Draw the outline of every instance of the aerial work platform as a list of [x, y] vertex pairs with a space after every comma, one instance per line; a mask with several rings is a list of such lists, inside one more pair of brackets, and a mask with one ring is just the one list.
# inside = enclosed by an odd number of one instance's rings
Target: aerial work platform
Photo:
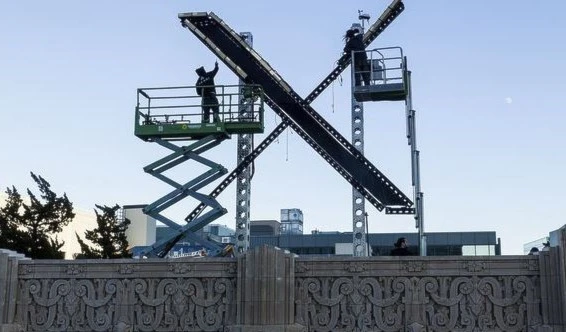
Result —
[[[151, 88], [138, 88], [135, 116], [135, 135], [145, 141], [156, 143], [171, 151], [168, 155], [144, 167], [145, 172], [172, 186], [173, 190], [145, 207], [143, 212], [173, 229], [174, 234], [153, 244], [141, 252], [141, 257], [164, 257], [175, 243], [184, 237], [201, 245], [211, 255], [226, 255], [227, 251], [216, 243], [200, 237], [195, 232], [227, 212], [216, 199], [198, 191], [227, 173], [227, 168], [207, 158], [202, 154], [217, 146], [233, 134], [245, 134], [262, 133], [264, 129], [264, 95], [261, 86], [252, 84], [243, 85], [229, 85], [199, 86], [203, 88], [214, 88], [215, 93], [210, 93], [204, 97], [200, 97], [195, 86]], [[210, 208], [207, 212], [183, 226], [168, 218], [162, 212], [177, 203], [189, 197], [200, 201], [203, 206]], [[181, 182], [171, 177], [169, 170], [188, 161], [198, 163], [206, 170], [188, 182]], [[216, 120], [210, 123], [211, 116]], [[175, 145], [173, 141], [181, 142]], [[188, 144], [183, 142], [192, 141]]]
[[[408, 93], [406, 60], [400, 47], [388, 47], [369, 50], [352, 52], [354, 57], [365, 52], [368, 58], [367, 65], [362, 68], [357, 68], [353, 65], [352, 76], [359, 75], [369, 77], [370, 85], [363, 85], [355, 86], [353, 90], [354, 97], [358, 102], [377, 101], [402, 101], [406, 99]], [[356, 81], [352, 78], [352, 82]]]
[[[176, 87], [144, 88], [138, 89], [135, 122], [135, 135], [146, 141], [151, 141], [158, 138], [164, 140], [197, 140], [212, 134], [224, 134], [228, 136], [232, 134], [250, 133], [264, 133], [264, 96], [260, 85], [216, 85], [218, 105], [202, 105], [201, 96], [197, 95], [195, 86]], [[203, 121], [202, 106], [219, 107], [220, 122], [207, 123]]]

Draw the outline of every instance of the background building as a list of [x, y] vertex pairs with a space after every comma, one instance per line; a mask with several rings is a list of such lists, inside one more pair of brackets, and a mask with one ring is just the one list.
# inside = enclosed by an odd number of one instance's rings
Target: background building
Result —
[[[315, 230], [310, 234], [303, 234], [304, 215], [300, 209], [281, 209], [281, 220], [259, 220], [250, 222], [250, 248], [266, 245], [272, 245], [300, 255], [352, 255], [352, 233], [332, 231], [328, 232]], [[440, 256], [455, 255], [460, 256], [501, 255], [501, 243], [494, 231], [482, 231], [480, 232], [443, 232], [427, 233], [427, 255], [432, 256]], [[137, 214], [144, 206], [125, 206], [125, 213], [136, 229], [130, 234], [146, 241], [145, 243], [135, 240], [136, 244], [133, 248], [134, 257], [144, 248], [164, 238], [171, 236], [175, 231], [167, 226], [161, 225], [155, 227], [155, 221], [149, 221], [143, 213]], [[393, 243], [400, 237], [408, 238], [409, 249], [413, 254], [418, 255], [418, 233], [388, 233], [382, 234], [374, 233], [368, 235], [368, 241], [374, 256], [388, 256], [393, 248]], [[235, 231], [225, 225], [211, 224], [196, 233], [201, 237], [219, 244], [230, 244], [235, 242]], [[179, 257], [199, 252], [203, 248], [202, 244], [184, 238], [177, 243], [169, 253], [169, 257]], [[141, 221], [133, 221], [137, 217]], [[155, 238], [150, 238], [153, 233]], [[148, 230], [153, 227], [154, 231]]]
[[280, 227], [281, 231], [280, 234], [303, 234], [303, 214], [301, 210], [296, 208], [294, 209], [281, 209], [281, 223]]
[[[296, 235], [290, 234], [282, 234], [278, 236], [263, 236], [251, 235], [251, 248], [266, 244], [279, 247], [300, 255], [352, 255], [352, 232], [313, 232], [313, 234]], [[495, 232], [487, 231], [481, 232], [441, 232], [427, 233], [427, 252], [428, 256], [465, 255], [469, 256], [492, 255], [501, 255], [501, 244]], [[393, 244], [399, 236], [406, 237], [409, 242], [409, 249], [413, 254], [418, 255], [418, 233], [393, 233], [379, 234], [368, 234], [369, 243], [372, 250], [372, 255], [387, 256], [393, 248]]]
[[528, 254], [530, 252], [531, 248], [535, 247], [539, 249], [540, 250], [542, 250], [543, 247], [543, 243], [545, 243], [549, 241], [549, 237], [547, 236], [529, 242], [524, 244], [523, 246], [523, 250], [524, 254]]
[[276, 220], [258, 220], [254, 221], [250, 221], [250, 235], [263, 236], [277, 236], [281, 234], [281, 223]]
[[127, 239], [130, 247], [143, 246], [147, 246], [156, 242], [156, 220], [153, 218], [143, 213], [143, 209], [148, 205], [125, 205], [122, 209], [122, 217], [130, 220], [130, 224], [126, 231]]

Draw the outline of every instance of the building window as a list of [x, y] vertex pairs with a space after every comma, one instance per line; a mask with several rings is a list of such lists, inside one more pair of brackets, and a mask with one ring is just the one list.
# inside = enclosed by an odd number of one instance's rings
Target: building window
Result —
[[463, 246], [462, 247], [462, 255], [465, 256], [494, 256], [495, 254], [495, 245], [465, 245]]

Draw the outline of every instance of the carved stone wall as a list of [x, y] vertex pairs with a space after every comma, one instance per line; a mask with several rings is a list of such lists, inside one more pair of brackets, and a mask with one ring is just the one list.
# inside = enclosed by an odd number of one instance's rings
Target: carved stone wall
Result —
[[298, 322], [310, 327], [312, 331], [507, 331], [535, 331], [543, 326], [542, 322], [538, 258], [516, 256], [512, 257], [487, 257], [483, 258], [469, 257], [436, 258], [386, 257], [375, 260], [345, 258], [319, 259], [298, 258], [296, 262], [296, 315]]
[[[254, 250], [239, 258], [186, 258], [175, 260], [110, 260], [42, 261], [10, 260], [10, 268], [0, 268], [0, 331], [283, 331], [444, 331], [448, 332], [461, 331], [566, 331], [566, 292], [564, 250], [555, 247], [539, 256], [460, 257], [298, 257], [273, 248], [263, 247]], [[9, 261], [0, 256], [0, 263]]]
[[233, 323], [236, 310], [234, 305], [236, 276], [236, 259], [194, 259], [190, 261], [174, 260], [130, 260], [108, 261], [97, 260], [71, 261], [33, 261], [19, 265], [19, 289], [17, 313], [17, 321], [28, 331], [218, 331]]

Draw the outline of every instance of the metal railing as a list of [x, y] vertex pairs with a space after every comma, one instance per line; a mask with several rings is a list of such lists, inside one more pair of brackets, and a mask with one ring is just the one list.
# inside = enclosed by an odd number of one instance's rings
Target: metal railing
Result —
[[[207, 107], [211, 108], [218, 107], [218, 112], [221, 122], [263, 122], [264, 93], [260, 85], [217, 85], [215, 86], [202, 86], [203, 90], [212, 88], [216, 90], [215, 97], [219, 103], [213, 102], [214, 98], [198, 96], [195, 86], [164, 87], [154, 88], [139, 88], [137, 95], [136, 117], [137, 125], [166, 124], [189, 124], [202, 123], [204, 118], [203, 109]], [[214, 112], [210, 110], [211, 117]]]
[[354, 57], [360, 53], [365, 52], [368, 60], [368, 65], [363, 68], [354, 68], [354, 74], [369, 75], [370, 79], [372, 85], [383, 84], [404, 83], [406, 67], [402, 47], [386, 47], [362, 51], [354, 51]]

